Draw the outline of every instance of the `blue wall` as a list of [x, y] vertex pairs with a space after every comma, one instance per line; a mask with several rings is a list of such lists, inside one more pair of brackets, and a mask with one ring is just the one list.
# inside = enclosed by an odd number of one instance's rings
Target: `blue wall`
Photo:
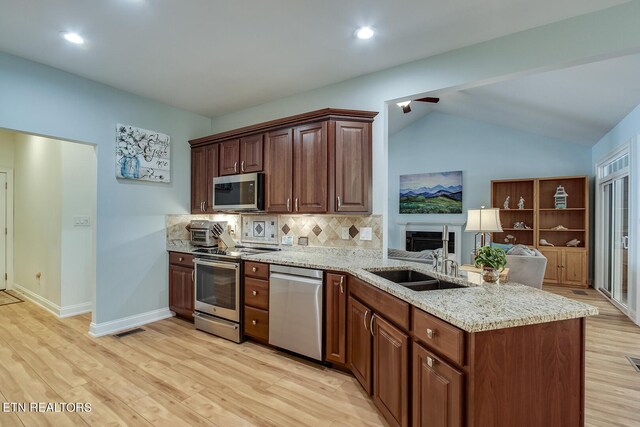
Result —
[[[389, 225], [388, 229], [389, 247], [404, 248], [397, 222], [440, 222], [462, 223], [466, 221], [466, 209], [491, 205], [491, 179], [498, 179], [591, 174], [591, 147], [553, 139], [487, 123], [433, 111], [424, 118], [412, 124], [389, 138]], [[399, 176], [405, 174], [463, 170], [463, 215], [399, 215]], [[473, 245], [473, 233], [463, 233], [463, 262], [468, 262]]]
[[[165, 247], [165, 214], [188, 212], [190, 196], [190, 151], [187, 140], [211, 133], [211, 120], [207, 118], [146, 99], [59, 70], [0, 52], [0, 127], [25, 132], [97, 145], [97, 171], [98, 191], [97, 214], [97, 271], [94, 322], [100, 323], [168, 307], [167, 258]], [[128, 124], [165, 133], [171, 136], [171, 184], [122, 182], [115, 179], [115, 123]]]

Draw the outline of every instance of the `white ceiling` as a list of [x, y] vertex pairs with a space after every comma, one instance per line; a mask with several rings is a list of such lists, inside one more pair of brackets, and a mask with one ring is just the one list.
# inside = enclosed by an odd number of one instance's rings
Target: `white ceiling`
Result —
[[618, 123], [634, 108], [640, 104], [640, 79], [637, 74], [640, 69], [640, 53], [553, 71], [530, 75], [490, 85], [440, 95], [441, 101], [436, 105], [411, 102], [412, 113], [403, 114], [399, 108], [390, 107], [389, 133], [396, 132], [434, 110], [488, 122], [570, 142], [592, 145], [599, 141], [605, 133]]
[[[626, 2], [622, 0], [459, 0], [349, 0], [302, 1], [298, 0], [104, 0], [97, 1], [75, 0], [0, 0], [0, 50], [55, 67], [131, 92], [211, 117], [432, 55]], [[373, 25], [377, 30], [376, 38], [368, 41], [355, 40], [352, 32], [360, 25]], [[62, 30], [79, 32], [87, 42], [82, 47], [69, 44], [58, 35]]]

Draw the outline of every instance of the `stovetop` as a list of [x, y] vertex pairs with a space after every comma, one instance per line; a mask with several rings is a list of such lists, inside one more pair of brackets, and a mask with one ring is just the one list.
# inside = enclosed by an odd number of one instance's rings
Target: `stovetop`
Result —
[[214, 258], [239, 259], [245, 254], [253, 254], [266, 253], [281, 250], [278, 248], [262, 248], [239, 246], [228, 248], [215, 247], [207, 248], [202, 248], [194, 250], [193, 253], [200, 256], [204, 256]]

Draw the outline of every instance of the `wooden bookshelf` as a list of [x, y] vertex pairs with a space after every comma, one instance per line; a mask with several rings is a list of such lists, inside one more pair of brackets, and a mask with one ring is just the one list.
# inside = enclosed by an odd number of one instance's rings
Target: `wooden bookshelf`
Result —
[[[548, 258], [545, 283], [567, 286], [588, 287], [589, 209], [589, 180], [587, 176], [567, 176], [558, 177], [500, 180], [492, 180], [492, 207], [499, 208], [503, 233], [493, 233], [492, 238], [493, 242], [523, 244], [537, 248]], [[554, 196], [558, 187], [562, 185], [568, 195], [566, 208], [556, 210]], [[523, 222], [532, 229], [521, 229], [513, 227], [516, 222]], [[525, 199], [525, 209], [517, 209], [517, 203], [521, 196]], [[574, 239], [581, 241], [577, 247], [567, 247], [566, 243]], [[509, 209], [504, 209], [504, 200], [510, 195]], [[542, 239], [554, 246], [540, 245]], [[565, 229], [554, 229], [561, 224]], [[507, 239], [508, 235], [512, 235], [515, 239]]]

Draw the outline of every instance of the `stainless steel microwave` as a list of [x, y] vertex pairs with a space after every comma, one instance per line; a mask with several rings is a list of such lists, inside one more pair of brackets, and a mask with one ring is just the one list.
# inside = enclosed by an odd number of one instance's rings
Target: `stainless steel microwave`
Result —
[[264, 211], [264, 173], [250, 173], [248, 174], [233, 175], [213, 178], [213, 209], [217, 211]]

